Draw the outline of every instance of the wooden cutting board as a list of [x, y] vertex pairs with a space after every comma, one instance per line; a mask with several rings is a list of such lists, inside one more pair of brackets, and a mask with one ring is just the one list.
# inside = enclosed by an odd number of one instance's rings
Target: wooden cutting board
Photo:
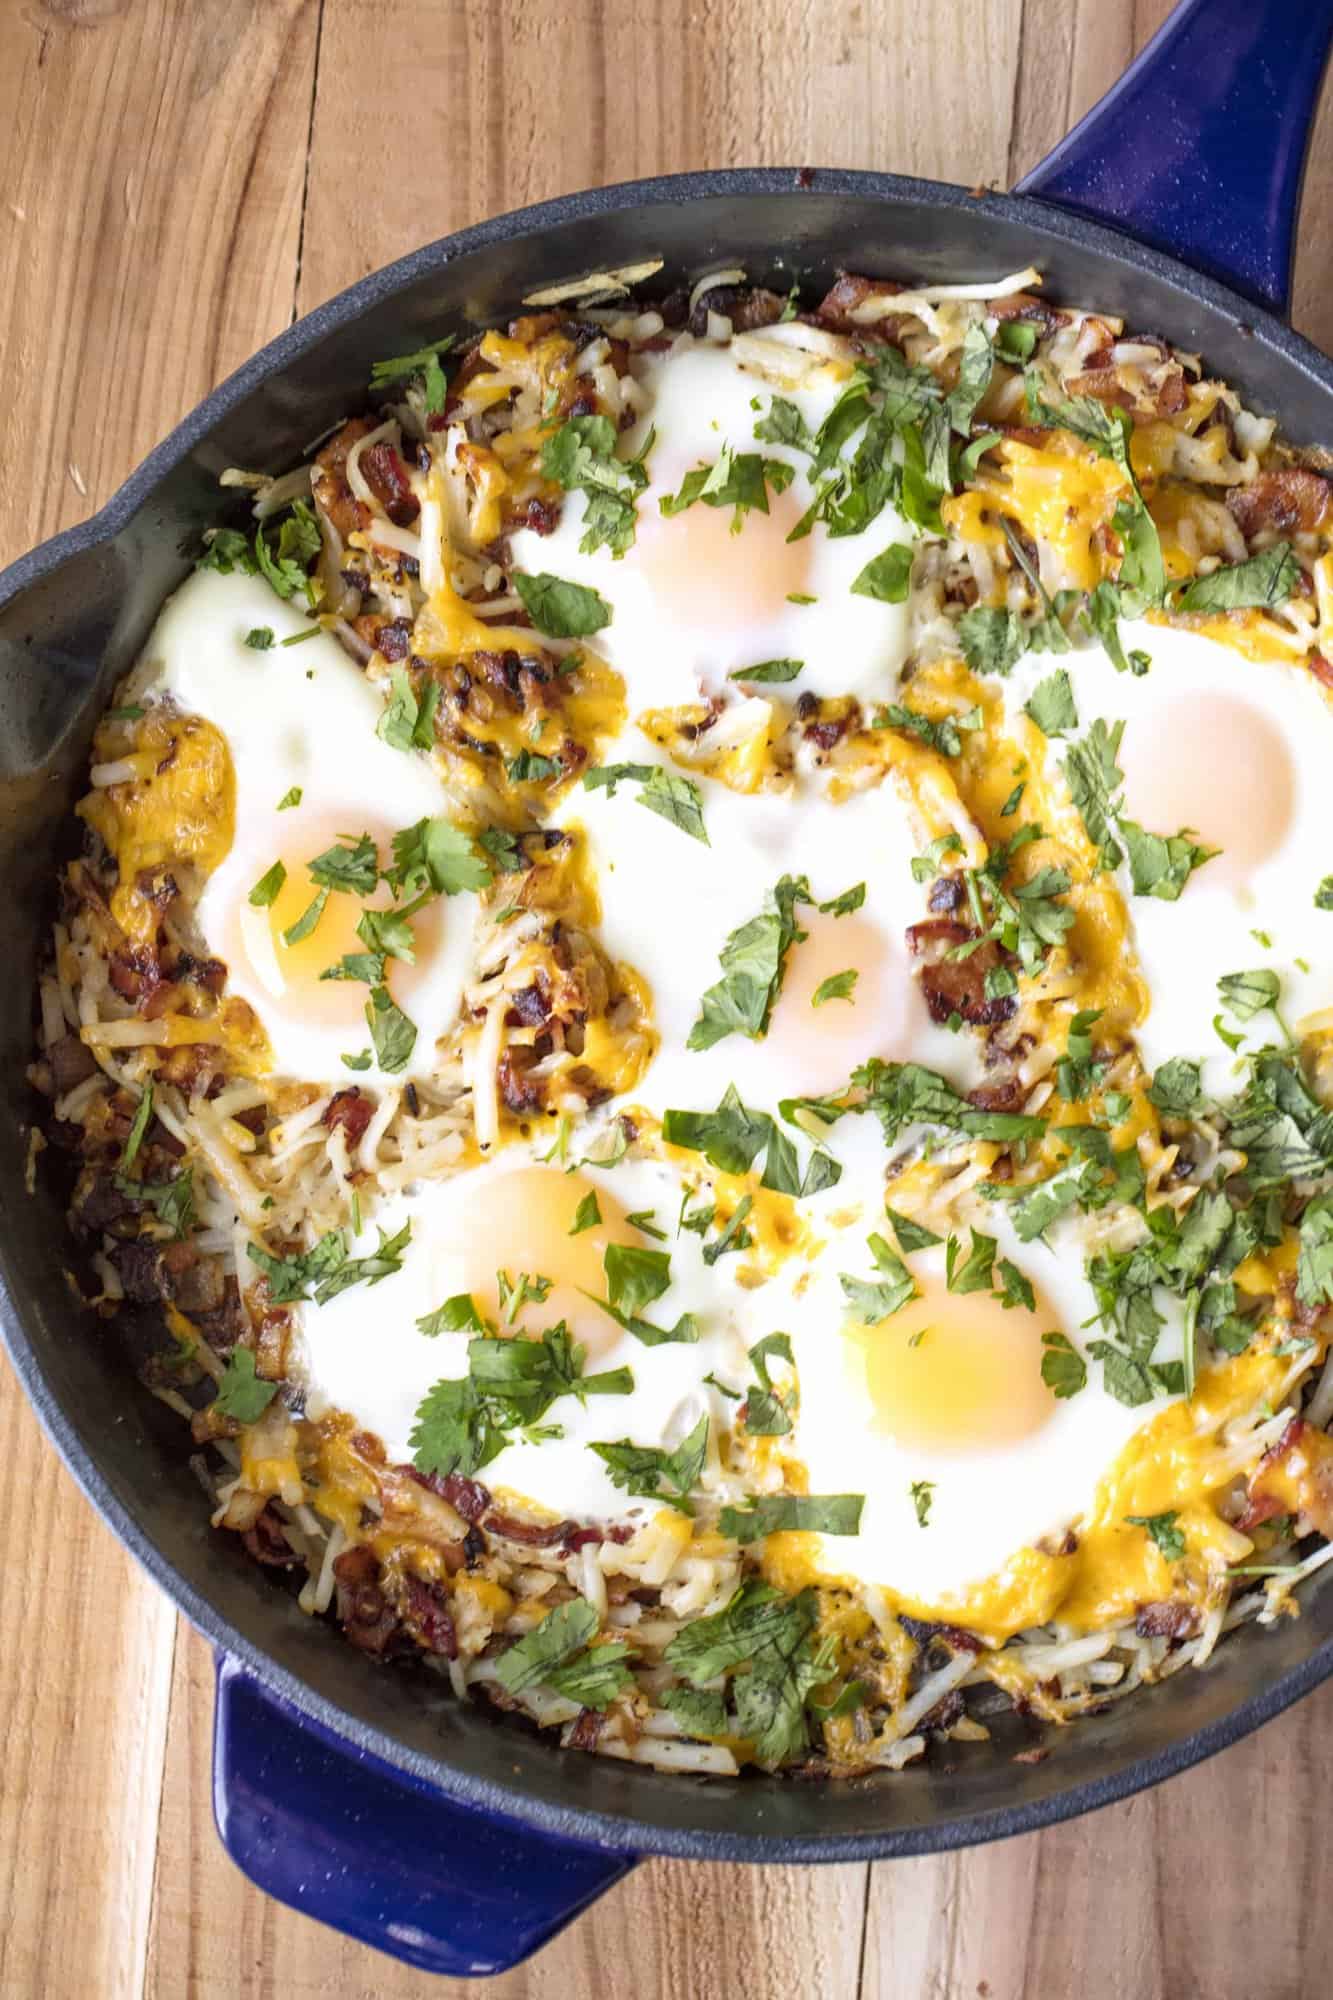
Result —
[[[1036, 161], [1113, 79], [1169, 10], [1160, 0], [453, 0], [0, 0], [0, 107], [9, 163], [1, 193], [0, 561], [89, 513], [210, 386], [297, 315], [392, 256], [484, 216], [583, 185], [722, 164], [858, 165], [1005, 186]], [[950, 2000], [1297, 2000], [1328, 1987], [1333, 1919], [1322, 1841], [1333, 1833], [1325, 1730], [1333, 1730], [1333, 1686], [1216, 1761], [1134, 1801], [1048, 1833], [944, 1858], [805, 1871], [647, 1863], [529, 1966], [489, 1986], [431, 1981], [264, 1900], [226, 1861], [211, 1829], [208, 1780], [211, 1660], [78, 1496], [0, 1363], [0, 1496], [9, 1525], [0, 1599], [0, 1994], [78, 2000], [362, 2000], [486, 1991], [497, 1999], [853, 2000], [872, 1995]], [[1333, 113], [1316, 136], [1297, 279], [1297, 324], [1332, 346]]]

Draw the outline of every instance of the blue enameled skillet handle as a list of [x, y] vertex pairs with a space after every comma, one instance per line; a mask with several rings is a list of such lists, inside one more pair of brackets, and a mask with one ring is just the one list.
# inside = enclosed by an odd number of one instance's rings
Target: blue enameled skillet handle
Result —
[[1016, 188], [1114, 226], [1229, 285], [1261, 306], [1285, 316], [1289, 308], [1295, 231], [1308, 140], [1333, 33], [1333, 0], [1184, 0], [1112, 90]]
[[[219, 1662], [214, 1755], [214, 1807], [222, 1840], [237, 1865], [269, 1894], [363, 1941], [434, 1972], [464, 1977], [506, 1970], [538, 1949], [634, 1865], [634, 1855], [574, 1842], [448, 1798], [328, 1732], [225, 1656]], [[1225, 282], [1258, 304], [1285, 313], [1290, 289], [1294, 230], [1309, 129], [1333, 32], [1333, 0], [1185, 0], [1115, 88], [1019, 189], [1110, 224]]]
[[635, 1865], [635, 1857], [539, 1832], [497, 1815], [452, 1801], [328, 1732], [267, 1689], [234, 1660], [219, 1657], [215, 1719], [213, 1788], [215, 1817], [224, 1846], [239, 1867], [270, 1895], [354, 1937], [434, 1973], [464, 1977], [503, 1972], [528, 1957]]

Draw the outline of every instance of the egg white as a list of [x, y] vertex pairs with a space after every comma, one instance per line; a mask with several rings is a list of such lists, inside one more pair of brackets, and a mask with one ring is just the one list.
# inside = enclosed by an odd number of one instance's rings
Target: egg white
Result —
[[[1278, 847], [1244, 880], [1230, 883], [1211, 862], [1195, 869], [1175, 903], [1134, 894], [1127, 864], [1115, 872], [1132, 925], [1133, 946], [1150, 993], [1150, 1011], [1135, 1033], [1145, 1064], [1151, 1071], [1175, 1056], [1202, 1062], [1204, 1087], [1213, 1096], [1233, 1089], [1244, 1051], [1281, 1038], [1271, 1013], [1242, 1024], [1222, 1006], [1217, 983], [1223, 975], [1265, 967], [1277, 972], [1282, 982], [1282, 1011], [1292, 1030], [1333, 1003], [1333, 914], [1315, 908], [1315, 890], [1333, 865], [1328, 829], [1328, 776], [1333, 748], [1333, 713], [1310, 672], [1280, 661], [1253, 661], [1207, 636], [1144, 621], [1122, 626], [1123, 646], [1148, 653], [1152, 666], [1143, 678], [1117, 672], [1101, 647], [1080, 649], [1055, 661], [1048, 655], [1027, 655], [1004, 686], [1010, 714], [1022, 707], [1036, 682], [1060, 665], [1070, 674], [1082, 734], [1096, 717], [1128, 724], [1120, 766], [1130, 773], [1136, 732], [1151, 731], [1161, 710], [1182, 697], [1192, 698], [1202, 718], [1210, 698], [1229, 696], [1259, 709], [1282, 737], [1294, 775], [1290, 822]], [[1242, 1036], [1241, 1050], [1233, 1054], [1213, 1027], [1219, 1013], [1228, 1032]], [[1186, 733], [1178, 742], [1181, 758], [1202, 754], [1203, 722], [1197, 741]], [[1062, 763], [1068, 744], [1050, 741], [1044, 750], [1048, 767]], [[1147, 831], [1172, 837], [1180, 827], [1148, 820]], [[1215, 781], [1225, 799], [1229, 773], [1219, 768]]]
[[[702, 694], [737, 693], [728, 676], [771, 659], [800, 659], [805, 665], [791, 693], [888, 695], [907, 648], [907, 608], [852, 593], [852, 584], [870, 560], [911, 535], [890, 505], [861, 535], [835, 539], [818, 523], [807, 540], [793, 546], [790, 590], [814, 597], [815, 603], [768, 602], [753, 619], [721, 630], [702, 618], [688, 590], [667, 595], [654, 589], [643, 554], [650, 537], [679, 531], [688, 515], [661, 522], [659, 505], [697, 464], [714, 464], [725, 445], [738, 454], [758, 452], [792, 466], [792, 492], [802, 514], [815, 497], [808, 455], [783, 445], [756, 442], [754, 428], [769, 409], [773, 390], [725, 347], [686, 341], [668, 356], [643, 354], [632, 361], [647, 407], [619, 450], [632, 457], [655, 431], [648, 462], [650, 485], [638, 498], [639, 536], [623, 557], [579, 551], [587, 502], [581, 492], [566, 495], [557, 529], [549, 537], [519, 529], [510, 538], [513, 565], [521, 571], [550, 573], [595, 589], [614, 608], [610, 623], [591, 641], [626, 680], [631, 711], [692, 703]], [[815, 431], [838, 399], [846, 381], [824, 368], [803, 388], [782, 391]], [[753, 515], [746, 515], [734, 539], [736, 595], [745, 596], [747, 539]]]
[[[136, 694], [171, 697], [181, 708], [213, 722], [227, 741], [236, 782], [235, 836], [230, 850], [205, 883], [195, 916], [206, 945], [228, 964], [229, 990], [249, 1002], [268, 1035], [276, 1071], [311, 1081], [347, 1080], [341, 1056], [361, 1050], [371, 1039], [358, 1013], [368, 988], [348, 983], [350, 1027], [303, 1018], [298, 997], [287, 993], [280, 951], [271, 943], [266, 912], [250, 907], [248, 894], [280, 855], [291, 853], [308, 821], [353, 837], [370, 824], [399, 829], [446, 810], [444, 793], [427, 760], [392, 748], [375, 735], [383, 700], [333, 637], [312, 630], [307, 619], [258, 577], [200, 570], [170, 599], [156, 623], [135, 678]], [[414, 971], [412, 1013], [419, 1034], [404, 1076], [422, 1076], [433, 1068], [435, 1043], [453, 1025], [471, 959], [476, 897], [465, 894], [450, 898], [442, 914], [442, 946]], [[244, 644], [247, 632], [265, 626], [273, 632], [276, 644], [260, 651]], [[279, 803], [296, 786], [302, 792], [300, 807], [279, 812]], [[226, 950], [224, 938], [244, 937], [250, 951]], [[329, 842], [325, 835], [299, 857], [309, 861]], [[303, 643], [287, 648], [279, 642], [297, 635]]]
[[[732, 1083], [748, 1105], [773, 1111], [782, 1098], [830, 1093], [845, 1088], [853, 1068], [872, 1057], [916, 1061], [945, 1073], [963, 1091], [979, 1081], [982, 1059], [974, 1036], [950, 1033], [930, 1021], [905, 941], [906, 928], [925, 916], [924, 891], [910, 872], [919, 845], [907, 808], [890, 781], [835, 802], [812, 778], [789, 794], [737, 794], [722, 784], [700, 776], [707, 846], [639, 804], [637, 782], [624, 782], [615, 791], [574, 789], [563, 801], [555, 821], [578, 830], [586, 842], [601, 904], [600, 940], [611, 959], [630, 963], [649, 984], [660, 1049], [632, 1094], [635, 1102], [659, 1116], [667, 1107], [711, 1108]], [[787, 979], [763, 1039], [732, 1034], [705, 1051], [686, 1047], [703, 994], [721, 978], [719, 955], [730, 933], [757, 915], [782, 875], [807, 876], [815, 901], [829, 901], [864, 882], [865, 905], [844, 919], [821, 916], [804, 903], [796, 908], [797, 921], [821, 932], [818, 949], [831, 975], [853, 961], [840, 940], [872, 930], [883, 947], [875, 977], [862, 973], [849, 1000], [828, 1000], [816, 1008], [797, 988], [802, 946], [789, 953]], [[606, 761], [663, 761], [633, 730], [606, 754]]]
[[[641, 1237], [643, 1247], [670, 1250], [671, 1286], [645, 1316], [670, 1327], [687, 1311], [697, 1316], [699, 1341], [646, 1345], [629, 1332], [614, 1332], [587, 1372], [629, 1367], [635, 1386], [628, 1395], [560, 1398], [541, 1422], [562, 1427], [563, 1436], [511, 1443], [482, 1472], [487, 1483], [571, 1518], [593, 1520], [650, 1515], [662, 1504], [618, 1491], [590, 1443], [628, 1438], [638, 1445], [674, 1448], [707, 1412], [711, 1430], [734, 1404], [703, 1378], [712, 1373], [739, 1385], [747, 1373], [746, 1348], [771, 1329], [760, 1294], [737, 1283], [738, 1256], [706, 1267], [699, 1235], [675, 1230], [685, 1184], [669, 1163], [627, 1158], [611, 1170], [585, 1166], [579, 1171], [628, 1212], [652, 1214], [668, 1241]], [[494, 1197], [499, 1178], [531, 1164], [533, 1155], [517, 1145], [490, 1163], [382, 1206], [375, 1223], [392, 1235], [410, 1220], [413, 1232], [399, 1271], [377, 1283], [372, 1295], [357, 1287], [301, 1312], [298, 1367], [311, 1417], [349, 1409], [384, 1442], [391, 1462], [409, 1462], [417, 1408], [435, 1381], [467, 1374], [467, 1332], [423, 1336], [415, 1323], [468, 1286], [468, 1238]], [[589, 1302], [581, 1332], [603, 1340], [614, 1323]], [[352, 1248], [362, 1255], [378, 1242], [377, 1229], [368, 1229]], [[524, 1245], [517, 1242], [510, 1263], [514, 1275], [526, 1269]]]
[[[847, 1310], [838, 1275], [874, 1276], [865, 1236], [873, 1229], [893, 1238], [884, 1218], [884, 1145], [872, 1119], [843, 1120], [829, 1137], [845, 1167], [839, 1186], [819, 1198], [825, 1227], [834, 1212], [838, 1217], [809, 1273], [793, 1263], [775, 1280], [772, 1314], [791, 1333], [799, 1382], [799, 1407], [790, 1453], [804, 1465], [811, 1494], [856, 1493], [865, 1497], [857, 1536], [820, 1536], [817, 1566], [826, 1577], [844, 1576], [896, 1592], [910, 1601], [943, 1608], [1000, 1571], [1018, 1551], [1051, 1536], [1055, 1542], [1089, 1506], [1099, 1482], [1133, 1435], [1173, 1398], [1165, 1395], [1130, 1409], [1105, 1392], [1099, 1365], [1090, 1362], [1086, 1386], [1073, 1398], [1052, 1401], [1047, 1421], [1014, 1443], [953, 1449], [903, 1445], [874, 1422], [855, 1345], [846, 1337]], [[992, 1204], [977, 1225], [998, 1240], [997, 1258], [1009, 1258], [1031, 1281], [1052, 1309], [1035, 1321], [1020, 1304], [1012, 1312], [1037, 1332], [1060, 1331], [1080, 1351], [1098, 1335], [1096, 1302], [1083, 1273], [1086, 1248], [1080, 1223], [1051, 1231], [1050, 1242], [1019, 1242], [1002, 1208]], [[1167, 1363], [1182, 1354], [1181, 1304], [1159, 1289], [1153, 1299], [1165, 1320], [1154, 1360]], [[906, 1259], [915, 1278], [943, 1280], [945, 1250], [935, 1247]], [[911, 1488], [923, 1480], [932, 1485], [927, 1520], [921, 1524]], [[1031, 1365], [1040, 1365], [1036, 1340]]]

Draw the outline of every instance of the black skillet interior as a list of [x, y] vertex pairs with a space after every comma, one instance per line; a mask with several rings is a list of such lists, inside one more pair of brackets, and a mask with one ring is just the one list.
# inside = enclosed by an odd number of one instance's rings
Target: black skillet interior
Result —
[[1042, 268], [1048, 294], [1113, 311], [1194, 351], [1301, 443], [1333, 443], [1333, 368], [1282, 326], [1168, 260], [1039, 203], [878, 175], [765, 170], [644, 183], [558, 201], [427, 248], [322, 308], [240, 371], [156, 452], [105, 512], [12, 569], [0, 618], [0, 831], [10, 974], [0, 993], [5, 1115], [0, 1127], [0, 1263], [8, 1295], [4, 1326], [19, 1370], [65, 1460], [123, 1539], [208, 1636], [342, 1736], [447, 1791], [557, 1830], [643, 1850], [791, 1860], [921, 1851], [1017, 1831], [1105, 1802], [1186, 1765], [1266, 1718], [1333, 1670], [1333, 1569], [1307, 1597], [1305, 1617], [1268, 1632], [1249, 1627], [1223, 1646], [1212, 1665], [1047, 1739], [1047, 1760], [1016, 1765], [1008, 1754], [1033, 1736], [1002, 1737], [1002, 1747], [957, 1746], [952, 1765], [916, 1765], [892, 1779], [816, 1787], [760, 1778], [719, 1786], [566, 1755], [518, 1727], [439, 1699], [405, 1676], [375, 1671], [328, 1626], [311, 1622], [228, 1538], [211, 1533], [177, 1419], [129, 1381], [116, 1337], [73, 1307], [63, 1273], [70, 1260], [61, 1202], [46, 1171], [24, 1192], [31, 1102], [24, 1088], [35, 966], [47, 925], [58, 830], [77, 791], [96, 712], [143, 642], [162, 599], [187, 573], [200, 530], [223, 514], [216, 476], [229, 465], [283, 469], [363, 394], [370, 361], [457, 327], [504, 318], [530, 291], [563, 278], [661, 256], [657, 290], [734, 263], [785, 288], [794, 274], [818, 293], [840, 265], [877, 275], [945, 281]]

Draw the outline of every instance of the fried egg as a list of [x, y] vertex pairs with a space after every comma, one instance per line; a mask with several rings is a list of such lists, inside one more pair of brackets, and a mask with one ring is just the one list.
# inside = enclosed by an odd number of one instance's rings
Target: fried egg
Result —
[[[910, 872], [918, 844], [906, 806], [889, 781], [837, 801], [810, 782], [795, 794], [737, 794], [722, 784], [700, 777], [706, 845], [639, 804], [637, 782], [569, 793], [556, 820], [580, 832], [601, 903], [600, 937], [610, 957], [631, 964], [649, 983], [659, 1051], [634, 1093], [635, 1101], [660, 1116], [669, 1107], [713, 1107], [731, 1083], [746, 1103], [773, 1110], [783, 1098], [845, 1090], [853, 1068], [871, 1058], [920, 1061], [949, 1075], [959, 1089], [970, 1088], [981, 1072], [976, 1042], [932, 1023], [913, 972], [905, 930], [924, 915], [924, 892]], [[705, 992], [721, 978], [720, 955], [732, 933], [761, 913], [782, 876], [807, 878], [811, 900], [796, 905], [795, 917], [805, 935], [788, 950], [781, 990], [761, 1039], [734, 1032], [706, 1050], [687, 1046]], [[632, 729], [607, 759], [661, 761]], [[838, 915], [817, 907], [863, 888], [859, 907]], [[846, 997], [827, 997], [826, 982], [855, 973]]]
[[[426, 760], [393, 749], [375, 734], [383, 702], [339, 644], [278, 598], [262, 578], [199, 571], [170, 599], [151, 636], [134, 686], [141, 697], [165, 698], [212, 723], [226, 742], [235, 782], [235, 834], [230, 849], [205, 882], [195, 919], [208, 951], [226, 962], [230, 991], [248, 1002], [266, 1033], [275, 1070], [313, 1082], [347, 1077], [341, 1058], [369, 1048], [366, 982], [321, 977], [347, 954], [365, 952], [356, 928], [364, 906], [387, 908], [393, 899], [383, 884], [367, 899], [333, 890], [311, 929], [301, 923], [318, 895], [308, 865], [338, 841], [369, 834], [387, 866], [393, 833], [444, 810], [443, 793]], [[389, 959], [385, 984], [418, 1031], [404, 1075], [424, 1075], [434, 1067], [435, 1044], [453, 1025], [472, 954], [475, 896], [435, 899], [413, 919], [415, 963]], [[283, 880], [271, 899], [253, 893], [280, 863]], [[262, 648], [246, 644], [248, 633], [268, 631], [274, 643]]]
[[[789, 1452], [811, 1494], [856, 1493], [865, 1496], [856, 1536], [782, 1537], [774, 1554], [780, 1571], [854, 1580], [888, 1590], [897, 1603], [921, 1616], [946, 1618], [999, 1638], [1045, 1616], [1049, 1607], [1034, 1599], [1021, 1551], [1058, 1549], [1068, 1529], [1088, 1511], [1106, 1471], [1171, 1396], [1129, 1409], [1108, 1394], [1095, 1367], [1078, 1394], [1061, 1401], [1042, 1380], [1043, 1335], [1061, 1334], [1077, 1352], [1095, 1335], [1097, 1304], [1082, 1271], [1087, 1248], [1078, 1223], [1051, 1232], [1050, 1241], [1019, 1242], [1001, 1206], [988, 1205], [975, 1225], [996, 1240], [995, 1261], [1008, 1260], [1033, 1288], [1035, 1309], [1000, 1302], [1000, 1282], [966, 1292], [949, 1290], [944, 1243], [906, 1257], [918, 1294], [878, 1325], [861, 1325], [843, 1293], [841, 1276], [873, 1282], [879, 1275], [867, 1236], [896, 1240], [885, 1214], [884, 1147], [871, 1120], [843, 1120], [828, 1141], [844, 1168], [840, 1183], [817, 1199], [813, 1228], [827, 1237], [810, 1265], [791, 1265], [771, 1289], [770, 1316], [790, 1331], [799, 1384], [798, 1412]], [[1154, 1297], [1165, 1321], [1155, 1359], [1178, 1359], [1183, 1338], [1179, 1303], [1160, 1290]], [[970, 1230], [957, 1228], [959, 1267], [971, 1249]]]
[[[640, 355], [634, 361], [646, 408], [618, 451], [630, 458], [653, 436], [647, 463], [651, 483], [638, 499], [636, 540], [622, 557], [580, 551], [587, 501], [581, 492], [566, 495], [556, 532], [544, 537], [524, 528], [511, 536], [512, 563], [520, 571], [549, 573], [599, 591], [614, 615], [592, 642], [625, 678], [631, 710], [687, 704], [724, 691], [745, 670], [776, 660], [802, 662], [793, 693], [886, 695], [907, 648], [907, 607], [853, 593], [853, 584], [871, 559], [910, 535], [890, 506], [860, 535], [834, 539], [822, 524], [791, 540], [816, 495], [809, 454], [785, 445], [755, 441], [755, 427], [769, 410], [774, 391], [765, 378], [722, 346], [688, 343], [669, 356]], [[668, 516], [660, 508], [696, 467], [715, 464], [724, 449], [779, 460], [794, 473], [784, 492], [767, 491], [767, 512], [696, 503]], [[848, 365], [819, 363], [799, 387], [781, 391], [815, 432], [846, 386]], [[765, 334], [781, 354], [783, 328]]]
[[[1151, 1005], [1135, 1034], [1149, 1070], [1184, 1056], [1204, 1064], [1204, 1087], [1213, 1095], [1228, 1094], [1245, 1049], [1282, 1038], [1271, 1012], [1243, 1020], [1226, 1007], [1217, 983], [1226, 975], [1263, 968], [1281, 979], [1281, 1013], [1293, 1031], [1327, 1008], [1333, 992], [1333, 915], [1318, 909], [1315, 895], [1333, 860], [1327, 842], [1327, 749], [1333, 722], [1325, 696], [1307, 669], [1277, 660], [1254, 660], [1203, 635], [1146, 621], [1122, 627], [1125, 650], [1141, 649], [1152, 661], [1145, 676], [1118, 673], [1101, 647], [1079, 650], [1053, 662], [1049, 655], [1027, 655], [1004, 688], [1012, 714], [1056, 664], [1070, 675], [1082, 735], [1095, 718], [1125, 724], [1119, 751], [1125, 815], [1151, 833], [1169, 837], [1187, 829], [1197, 843], [1220, 851], [1192, 872], [1176, 902], [1135, 893], [1127, 862], [1116, 870]], [[1062, 763], [1068, 744], [1054, 740], [1044, 746], [1047, 767]], [[1231, 1051], [1218, 1028], [1240, 1037], [1240, 1050]]]
[[[570, 1171], [517, 1145], [492, 1162], [381, 1207], [375, 1222], [389, 1235], [412, 1224], [401, 1268], [376, 1285], [373, 1298], [358, 1288], [302, 1309], [301, 1368], [311, 1417], [348, 1409], [382, 1439], [392, 1463], [410, 1461], [417, 1409], [435, 1382], [468, 1373], [468, 1331], [424, 1335], [417, 1324], [458, 1294], [470, 1294], [481, 1316], [507, 1331], [533, 1337], [562, 1319], [585, 1352], [588, 1375], [628, 1367], [634, 1383], [628, 1394], [561, 1397], [541, 1420], [559, 1431], [534, 1442], [519, 1435], [484, 1469], [487, 1484], [554, 1513], [591, 1521], [656, 1513], [661, 1502], [619, 1491], [591, 1444], [629, 1439], [640, 1446], [675, 1448], [707, 1413], [712, 1431], [728, 1407], [724, 1394], [704, 1378], [742, 1379], [747, 1347], [768, 1330], [753, 1296], [738, 1282], [736, 1257], [711, 1268], [704, 1263], [702, 1237], [675, 1229], [685, 1187], [678, 1172], [664, 1160], [626, 1159], [612, 1169], [576, 1163]], [[607, 1295], [604, 1255], [611, 1244], [657, 1249], [670, 1253], [670, 1285], [645, 1316], [670, 1329], [688, 1312], [697, 1319], [699, 1339], [646, 1345], [594, 1302]], [[523, 1275], [549, 1280], [550, 1292], [505, 1313], [496, 1277], [502, 1270], [513, 1284]], [[578, 1210], [595, 1195], [601, 1220], [577, 1229]], [[379, 1239], [370, 1228], [353, 1246], [353, 1255], [368, 1253]], [[368, 1367], [367, 1333], [372, 1321], [374, 1366]]]

